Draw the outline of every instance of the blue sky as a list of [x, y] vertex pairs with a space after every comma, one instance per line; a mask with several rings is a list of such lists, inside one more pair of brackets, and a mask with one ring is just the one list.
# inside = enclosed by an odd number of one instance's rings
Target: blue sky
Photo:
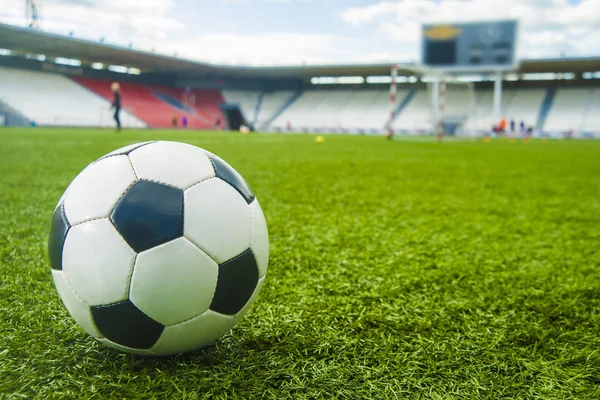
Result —
[[[416, 61], [418, 57], [420, 27], [422, 23], [485, 20], [514, 17], [520, 21], [519, 53], [521, 57], [543, 57], [600, 55], [600, 0], [101, 0], [44, 0], [42, 26], [45, 31], [66, 34], [72, 31], [76, 37], [95, 39], [105, 37], [107, 42], [149, 50], [216, 63], [259, 65], [395, 62]], [[0, 22], [24, 25], [23, 0], [0, 0]]]

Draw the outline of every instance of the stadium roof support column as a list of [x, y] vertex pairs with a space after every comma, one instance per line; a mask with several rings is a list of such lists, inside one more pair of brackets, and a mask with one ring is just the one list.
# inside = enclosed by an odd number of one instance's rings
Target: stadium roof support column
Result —
[[439, 121], [440, 115], [439, 110], [440, 82], [439, 78], [435, 77], [432, 83], [432, 103], [433, 121], [432, 128], [435, 129]]
[[502, 79], [503, 77], [502, 72], [497, 72], [495, 75], [494, 91], [493, 104], [493, 112], [494, 124], [498, 123], [502, 116], [502, 111], [501, 107], [502, 101]]

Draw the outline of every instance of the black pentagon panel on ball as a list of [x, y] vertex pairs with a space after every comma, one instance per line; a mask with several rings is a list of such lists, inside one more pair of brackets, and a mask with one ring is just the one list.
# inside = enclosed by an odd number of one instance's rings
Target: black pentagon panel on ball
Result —
[[48, 244], [48, 252], [51, 268], [55, 270], [62, 270], [62, 261], [63, 249], [66, 237], [70, 227], [70, 225], [66, 217], [64, 210], [64, 206], [62, 204], [57, 207], [53, 214]]
[[250, 248], [235, 258], [224, 263], [219, 266], [217, 285], [210, 309], [216, 312], [227, 315], [233, 315], [241, 311], [251, 297], [257, 285], [259, 272], [254, 254], [253, 254]]
[[161, 244], [168, 242], [177, 238], [183, 236], [184, 198], [182, 190], [169, 186], [144, 180], [139, 180], [124, 194], [115, 207], [111, 215], [111, 220], [116, 228], [133, 250], [139, 253]]
[[218, 157], [211, 153], [207, 153], [207, 155], [211, 161], [214, 167], [216, 176], [217, 177], [226, 182], [236, 189], [244, 198], [248, 204], [252, 203], [255, 197], [251, 189], [242, 176], [226, 162]]
[[148, 349], [154, 345], [160, 337], [164, 329], [163, 325], [155, 321], [142, 312], [130, 300], [126, 300], [121, 302], [109, 305], [91, 307], [92, 317], [98, 329], [104, 337], [113, 342], [120, 345], [136, 349]]

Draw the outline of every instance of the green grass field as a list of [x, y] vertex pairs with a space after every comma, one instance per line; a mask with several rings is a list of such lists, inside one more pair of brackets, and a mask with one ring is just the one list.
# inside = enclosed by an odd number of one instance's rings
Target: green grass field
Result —
[[[489, 399], [528, 398], [600, 398], [600, 142], [583, 141], [477, 142], [414, 140], [388, 142], [378, 137], [327, 136], [323, 144], [306, 135], [251, 135], [156, 131], [116, 133], [107, 130], [2, 129], [0, 137], [0, 398], [69, 399], [324, 398], [356, 399], [413, 398]], [[249, 315], [217, 344], [192, 354], [164, 359], [149, 359], [117, 353], [88, 337], [69, 317], [53, 286], [46, 251], [49, 222], [55, 204], [74, 176], [90, 162], [119, 146], [151, 139], [178, 140], [204, 147], [227, 160], [246, 177], [261, 203], [270, 227], [271, 259], [266, 285]]]

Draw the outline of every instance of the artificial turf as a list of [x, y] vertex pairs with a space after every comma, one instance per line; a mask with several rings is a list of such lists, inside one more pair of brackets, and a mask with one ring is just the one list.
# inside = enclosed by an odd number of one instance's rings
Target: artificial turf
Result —
[[[473, 142], [387, 141], [379, 137], [327, 136], [324, 144], [307, 135], [255, 134], [250, 135], [161, 131], [135, 131], [116, 134], [109, 130], [45, 129], [0, 129], [0, 398], [120, 398], [168, 399], [225, 398], [433, 398], [600, 398], [600, 142], [586, 141]], [[270, 228], [271, 258], [266, 285], [249, 315], [217, 344], [192, 354], [162, 359], [150, 359], [117, 353], [86, 336], [69, 317], [53, 286], [46, 253], [48, 228], [53, 208], [71, 179], [91, 161], [120, 146], [150, 139], [178, 140], [201, 146], [223, 157], [242, 173], [259, 198]]]

